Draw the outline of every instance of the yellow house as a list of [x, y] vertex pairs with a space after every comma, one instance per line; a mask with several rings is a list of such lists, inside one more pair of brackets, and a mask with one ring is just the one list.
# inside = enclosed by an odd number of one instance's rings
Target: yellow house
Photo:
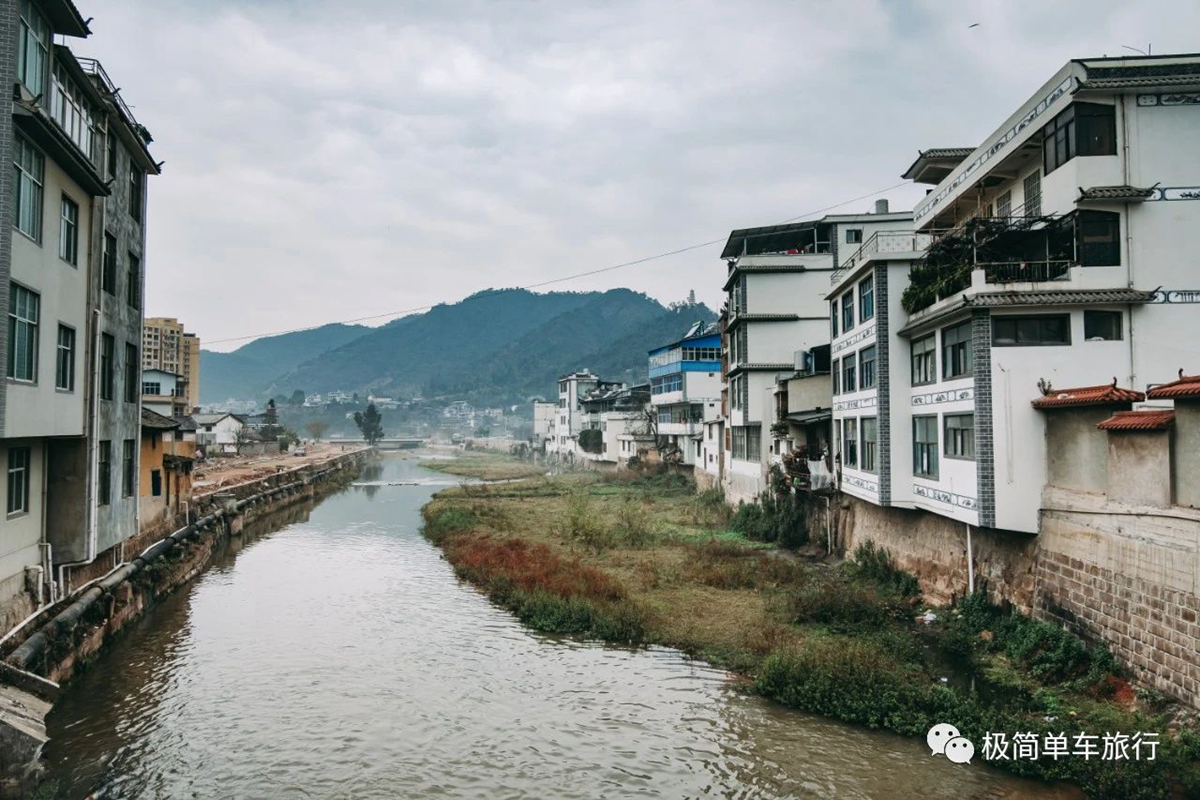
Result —
[[195, 424], [187, 419], [177, 419], [165, 416], [144, 407], [141, 413], [140, 477], [139, 482], [140, 505], [139, 520], [141, 533], [152, 530], [174, 528], [177, 517], [186, 511], [192, 495], [192, 464], [195, 451]]

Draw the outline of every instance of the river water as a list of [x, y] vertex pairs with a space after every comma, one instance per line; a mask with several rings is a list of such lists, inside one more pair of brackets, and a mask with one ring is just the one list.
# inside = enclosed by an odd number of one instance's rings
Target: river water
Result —
[[373, 485], [349, 487], [313, 508], [294, 511], [274, 533], [247, 531], [240, 549], [224, 554], [207, 572], [148, 613], [72, 684], [49, 718], [49, 779], [69, 796], [148, 797], [472, 797], [767, 796], [945, 798], [1056, 796], [1052, 791], [979, 765], [958, 765], [930, 756], [923, 743], [804, 715], [746, 694], [725, 673], [666, 648], [622, 648], [532, 633], [463, 582], [421, 535], [419, 510], [433, 493], [454, 480], [399, 458], [386, 459]]

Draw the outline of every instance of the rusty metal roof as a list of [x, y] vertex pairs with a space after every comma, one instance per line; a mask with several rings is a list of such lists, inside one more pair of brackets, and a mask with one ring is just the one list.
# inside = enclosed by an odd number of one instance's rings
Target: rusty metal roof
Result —
[[1174, 410], [1139, 410], [1137, 411], [1118, 411], [1110, 418], [1097, 424], [1097, 429], [1109, 431], [1160, 431], [1169, 429], [1173, 423], [1174, 417]]
[[1154, 387], [1146, 395], [1151, 399], [1200, 398], [1200, 375], [1194, 375], [1190, 376], [1184, 375], [1181, 368], [1178, 380]]
[[1032, 401], [1033, 407], [1038, 409], [1075, 407], [1139, 402], [1145, 400], [1145, 395], [1137, 391], [1118, 387], [1116, 377], [1111, 384], [1054, 390]]

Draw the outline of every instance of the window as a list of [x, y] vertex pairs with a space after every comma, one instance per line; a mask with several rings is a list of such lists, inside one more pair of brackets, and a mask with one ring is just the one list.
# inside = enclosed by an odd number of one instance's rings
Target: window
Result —
[[107, 136], [107, 142], [106, 163], [107, 177], [111, 180], [115, 180], [117, 176], [118, 172], [117, 168], [118, 150], [117, 138], [114, 130], [111, 127]]
[[131, 439], [127, 439], [123, 441], [122, 482], [122, 497], [133, 497], [135, 481], [135, 468], [136, 464], [135, 453], [135, 441]]
[[100, 383], [99, 390], [100, 398], [104, 400], [112, 400], [114, 389], [114, 376], [115, 340], [110, 334], [101, 334], [100, 370]]
[[840, 362], [838, 359], [834, 359], [831, 363], [832, 385], [832, 394], [836, 395], [840, 394]]
[[860, 322], [865, 322], [874, 317], [873, 296], [874, 283], [873, 276], [867, 278], [859, 283], [858, 287], [859, 295], [859, 316]]
[[125, 344], [125, 367], [124, 401], [128, 403], [136, 403], [138, 399], [138, 389], [140, 381], [140, 371], [139, 356], [137, 347], [129, 342]]
[[7, 460], [7, 514], [12, 515], [25, 513], [29, 511], [30, 494], [31, 448], [27, 447], [13, 447], [8, 449]]
[[1041, 199], [1040, 172], [1036, 171], [1026, 177], [1023, 182], [1024, 194], [1025, 199], [1024, 204], [1024, 216], [1029, 217], [1036, 217], [1041, 215]]
[[934, 383], [936, 379], [936, 350], [935, 335], [931, 334], [915, 340], [911, 343], [912, 367], [912, 385], [916, 386]]
[[1084, 266], [1120, 266], [1119, 214], [1111, 212], [1085, 210], [1078, 213], [1078, 248], [1080, 264]]
[[40, 295], [16, 284], [10, 284], [10, 301], [8, 334], [9, 348], [7, 368], [7, 376], [16, 380], [34, 382], [37, 378], [39, 331]]
[[1122, 312], [1110, 311], [1102, 311], [1084, 310], [1084, 341], [1122, 340]]
[[111, 489], [111, 471], [112, 445], [111, 441], [103, 440], [98, 443], [97, 505], [108, 505], [110, 501]]
[[837, 300], [830, 300], [830, 313], [831, 339], [837, 337], [838, 333], [838, 307]]
[[870, 472], [877, 472], [878, 434], [877, 417], [867, 417], [861, 419], [861, 469]]
[[996, 216], [1002, 218], [1006, 219], [1012, 216], [1012, 194], [1011, 190], [1006, 190], [997, 197], [996, 204]]
[[919, 416], [913, 418], [913, 471], [915, 476], [933, 478], [938, 478], [938, 468], [937, 416]]
[[102, 271], [101, 282], [103, 291], [115, 296], [116, 288], [116, 272], [117, 268], [116, 257], [117, 240], [115, 236], [106, 232], [104, 235], [102, 261]]
[[845, 232], [845, 240], [847, 244], [861, 244], [863, 240], [863, 230], [861, 229], [847, 228]]
[[857, 467], [858, 460], [857, 451], [857, 419], [843, 419], [843, 437], [842, 460], [843, 466], [852, 467]]
[[78, 265], [78, 243], [79, 207], [76, 203], [64, 194], [61, 203], [60, 235], [59, 240], [59, 258], [74, 266]]
[[1066, 313], [1057, 315], [1013, 316], [996, 317], [993, 321], [993, 346], [1058, 346], [1070, 344], [1070, 318]]
[[749, 425], [745, 426], [732, 426], [732, 458], [747, 461], [760, 461], [761, 425]]
[[17, 77], [33, 95], [41, 95], [44, 91], [45, 68], [47, 63], [50, 38], [50, 30], [48, 24], [34, 8], [30, 0], [21, 0], [18, 40], [18, 54]]
[[873, 345], [862, 349], [859, 353], [859, 388], [863, 390], [874, 388], [876, 383], [876, 346]]
[[146, 382], [142, 382], [142, 395], [162, 395], [161, 386], [161, 382], [156, 381]]
[[1043, 130], [1043, 170], [1048, 174], [1076, 156], [1116, 155], [1115, 106], [1089, 103], [1075, 103], [1056, 116]]
[[849, 332], [854, 326], [853, 292], [851, 291], [844, 294], [841, 299], [842, 317], [842, 325], [843, 333]]
[[41, 243], [42, 205], [44, 174], [44, 156], [22, 137], [18, 135], [14, 139], [14, 183], [15, 187], [14, 224], [17, 229], [35, 241]]
[[970, 460], [974, 460], [974, 414], [947, 414], [944, 418], [944, 453], [947, 457]]
[[942, 359], [943, 379], [947, 380], [971, 375], [973, 371], [972, 358], [971, 323], [969, 320], [942, 330]]
[[151, 470], [151, 494], [156, 497], [161, 496], [162, 492], [162, 478], [161, 471], [157, 469]]
[[57, 335], [56, 368], [56, 388], [65, 391], [73, 391], [75, 387], [75, 342], [76, 338], [75, 329], [59, 324]]
[[132, 218], [140, 222], [142, 218], [143, 194], [143, 174], [133, 162], [131, 157], [129, 172], [129, 212]]
[[857, 391], [856, 376], [856, 360], [853, 354], [842, 358], [842, 391], [846, 393]]
[[134, 308], [139, 308], [141, 299], [140, 278], [140, 259], [132, 253], [127, 253], [127, 261], [128, 265], [127, 274], [127, 301], [128, 305]]
[[68, 73], [65, 63], [57, 61], [54, 68], [50, 99], [50, 115], [90, 161], [94, 160], [96, 139], [96, 116], [90, 103], [81, 88]]

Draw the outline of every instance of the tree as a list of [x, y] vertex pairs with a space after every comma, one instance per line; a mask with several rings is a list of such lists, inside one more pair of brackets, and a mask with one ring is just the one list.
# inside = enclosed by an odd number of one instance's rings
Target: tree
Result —
[[384, 435], [381, 416], [373, 403], [369, 403], [365, 412], [355, 412], [354, 420], [368, 444], [374, 446]]
[[240, 455], [244, 446], [252, 441], [256, 438], [250, 428], [246, 424], [241, 424], [233, 431], [233, 442], [236, 454]]
[[329, 427], [329, 423], [323, 420], [312, 420], [306, 425], [306, 429], [314, 441], [320, 441], [322, 437], [327, 431]]
[[299, 389], [294, 390], [289, 399], [289, 404], [296, 406], [300, 406], [304, 404], [306, 397], [305, 391]]

